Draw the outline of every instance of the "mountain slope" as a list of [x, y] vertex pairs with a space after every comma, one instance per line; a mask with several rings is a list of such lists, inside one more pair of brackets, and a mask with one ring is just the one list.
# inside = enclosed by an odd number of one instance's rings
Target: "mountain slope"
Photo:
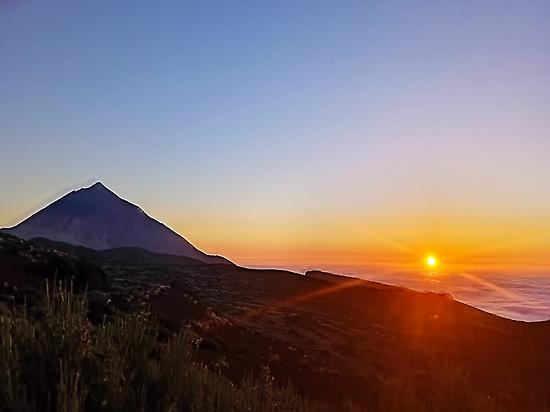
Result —
[[136, 247], [125, 247], [101, 250], [100, 251], [82, 246], [77, 246], [44, 238], [32, 238], [29, 243], [39, 248], [43, 248], [49, 250], [56, 250], [76, 256], [88, 262], [102, 266], [108, 265], [113, 266], [138, 266], [153, 265], [158, 266], [181, 265], [203, 265], [203, 262], [186, 256], [160, 254]]
[[154, 252], [189, 257], [208, 264], [220, 263], [231, 264], [224, 257], [208, 255], [199, 250], [177, 233], [148, 215], [139, 207], [121, 198], [98, 182], [90, 187], [71, 192], [51, 204], [17, 225], [4, 231], [27, 240], [32, 238], [41, 237], [100, 250], [124, 247], [137, 247]]

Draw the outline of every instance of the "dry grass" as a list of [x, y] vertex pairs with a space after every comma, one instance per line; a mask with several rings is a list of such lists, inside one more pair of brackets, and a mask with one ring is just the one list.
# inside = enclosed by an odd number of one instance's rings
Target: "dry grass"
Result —
[[5, 411], [161, 411], [303, 411], [315, 409], [289, 388], [277, 388], [268, 374], [257, 378], [248, 377], [238, 386], [218, 373], [209, 369], [194, 359], [194, 345], [183, 332], [173, 337], [166, 343], [158, 343], [157, 338], [158, 324], [147, 312], [120, 315], [111, 322], [92, 327], [86, 316], [87, 304], [86, 297], [59, 286], [46, 293], [42, 308], [32, 318], [26, 309], [14, 310], [0, 316], [0, 410]]
[[[165, 343], [158, 341], [158, 322], [145, 310], [116, 315], [111, 321], [93, 325], [87, 317], [88, 303], [85, 297], [59, 285], [52, 289], [47, 288], [42, 304], [34, 306], [32, 316], [26, 307], [15, 308], [0, 314], [0, 410], [8, 412], [56, 411], [63, 412], [94, 411], [180, 411], [199, 412], [236, 411], [259, 412], [325, 410], [321, 405], [311, 403], [300, 396], [289, 386], [281, 388], [275, 384], [268, 370], [260, 376], [246, 376], [239, 384], [235, 384], [217, 371], [208, 368], [194, 358], [197, 342], [191, 341], [188, 335], [182, 332], [173, 336]], [[429, 364], [421, 386], [413, 373], [402, 372], [383, 383], [379, 392], [377, 411], [496, 411], [494, 403], [476, 393], [468, 371], [460, 364], [439, 360]], [[337, 410], [360, 411], [350, 402]]]

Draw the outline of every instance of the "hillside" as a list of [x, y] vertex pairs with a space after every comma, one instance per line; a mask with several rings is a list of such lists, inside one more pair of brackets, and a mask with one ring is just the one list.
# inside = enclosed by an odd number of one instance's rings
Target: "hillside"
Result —
[[[216, 267], [192, 268], [179, 267], [172, 270], [167, 281], [172, 287], [150, 301], [152, 306], [169, 325], [180, 326], [191, 324], [185, 311], [178, 311], [179, 305], [189, 305], [189, 296], [212, 312], [201, 315], [196, 332], [207, 339], [208, 345], [199, 354], [211, 362], [224, 358], [228, 364], [228, 374], [237, 379], [243, 370], [266, 364], [281, 383], [290, 379], [301, 393], [332, 405], [349, 400], [363, 408], [374, 409], [388, 396], [415, 400], [402, 401], [427, 406], [432, 402], [430, 391], [449, 381], [458, 380], [476, 390], [489, 406], [497, 405], [497, 410], [538, 410], [549, 402], [550, 372], [550, 322], [528, 323], [504, 319], [455, 301], [447, 294], [424, 293], [362, 280], [337, 277], [337, 282], [317, 279], [284, 271]], [[127, 272], [127, 277], [135, 277], [141, 272], [146, 279], [161, 278], [166, 275], [152, 268]], [[470, 410], [457, 400], [461, 406], [454, 410]]]
[[[10, 285], [1, 292], [5, 298], [32, 279], [35, 291], [52, 272], [52, 266], [13, 265], [14, 254], [20, 262], [57, 255], [64, 262], [81, 262], [102, 271], [106, 280], [99, 291], [91, 294], [90, 318], [95, 323], [117, 318], [118, 314], [138, 313], [148, 306], [159, 321], [159, 338], [162, 342], [182, 329], [193, 340], [199, 342], [197, 360], [220, 372], [234, 382], [240, 382], [249, 373], [262, 374], [267, 367], [278, 384], [284, 386], [289, 380], [302, 396], [328, 406], [329, 410], [347, 404], [363, 410], [539, 410], [549, 403], [550, 385], [550, 322], [525, 323], [501, 318], [453, 300], [450, 295], [418, 292], [403, 288], [315, 271], [302, 275], [280, 270], [257, 270], [225, 265], [210, 265], [176, 256], [156, 254], [137, 249], [117, 249], [100, 251], [39, 239], [29, 243], [7, 235], [0, 235], [0, 281]], [[20, 292], [18, 302], [24, 302]]]
[[38, 292], [44, 287], [46, 280], [55, 280], [68, 284], [72, 282], [76, 289], [107, 289], [106, 273], [101, 269], [99, 262], [83, 259], [79, 256], [61, 249], [49, 248], [30, 243], [8, 234], [0, 233], [0, 290], [4, 292], [3, 298], [10, 292], [22, 297], [22, 293], [34, 293], [30, 290]]

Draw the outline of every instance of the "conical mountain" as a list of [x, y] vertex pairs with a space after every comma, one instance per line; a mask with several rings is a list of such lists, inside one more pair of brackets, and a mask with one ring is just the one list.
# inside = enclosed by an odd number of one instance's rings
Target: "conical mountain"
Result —
[[90, 187], [70, 192], [17, 225], [4, 231], [26, 240], [41, 237], [100, 250], [122, 247], [137, 247], [158, 253], [186, 256], [207, 263], [232, 263], [223, 257], [208, 255], [199, 250], [181, 236], [163, 224], [147, 215], [141, 208], [121, 198], [98, 181]]

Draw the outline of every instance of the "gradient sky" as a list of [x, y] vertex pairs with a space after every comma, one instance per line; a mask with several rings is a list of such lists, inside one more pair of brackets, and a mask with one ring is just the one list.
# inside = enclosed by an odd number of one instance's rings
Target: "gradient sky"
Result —
[[242, 264], [294, 265], [415, 263], [430, 250], [457, 264], [490, 264], [508, 271], [511, 266], [550, 273], [550, 3], [546, 1], [382, 1], [334, 2], [256, 1], [245, 2], [0, 0], [0, 226], [12, 225], [66, 191], [99, 181], [178, 231], [205, 251], [223, 254]]

